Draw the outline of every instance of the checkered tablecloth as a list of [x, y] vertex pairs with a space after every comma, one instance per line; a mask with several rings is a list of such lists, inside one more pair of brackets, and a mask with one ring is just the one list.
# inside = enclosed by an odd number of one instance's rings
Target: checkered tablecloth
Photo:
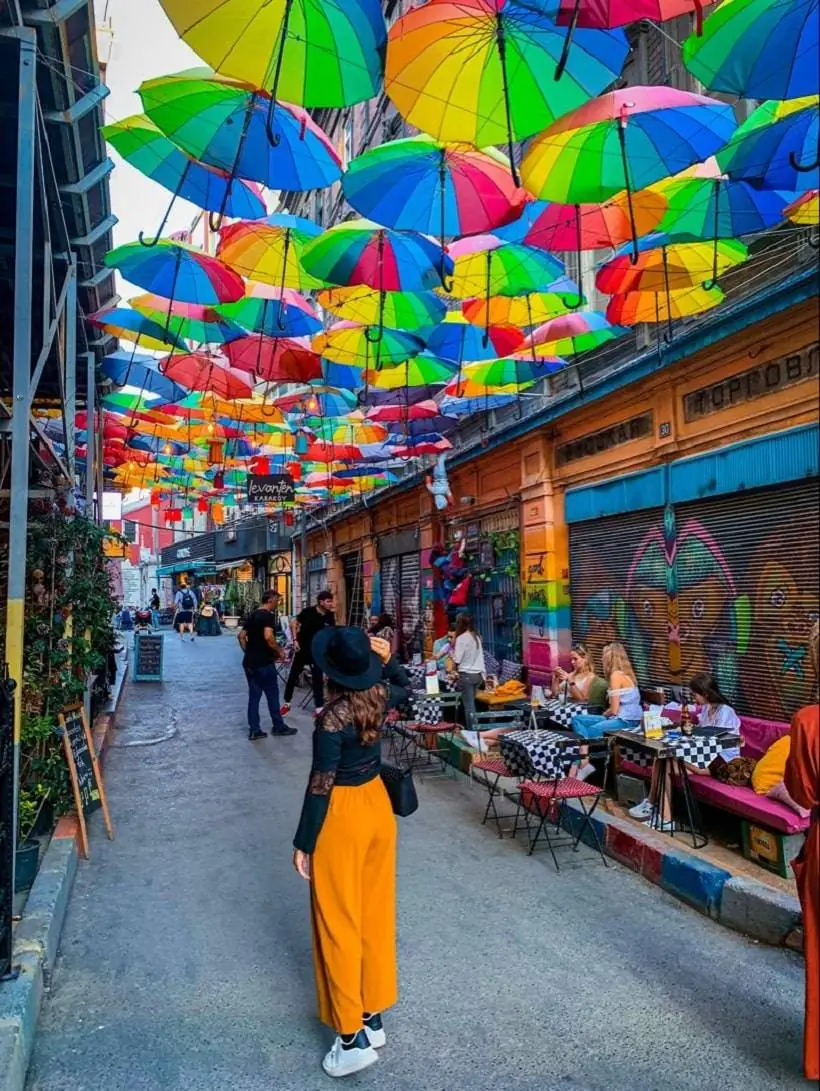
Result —
[[558, 699], [548, 700], [538, 711], [539, 716], [545, 717], [556, 726], [562, 729], [571, 730], [571, 720], [576, 715], [583, 715], [588, 713], [588, 704], [581, 702], [569, 702], [564, 704]]
[[424, 687], [425, 683], [425, 674], [426, 672], [425, 663], [414, 665], [408, 663], [405, 668], [410, 680], [413, 689], [420, 689]]
[[577, 756], [579, 748], [577, 743], [568, 741], [565, 735], [545, 730], [526, 729], [503, 734], [498, 738], [502, 757], [512, 775], [528, 777], [538, 775], [553, 777], [564, 775], [568, 767]]
[[[723, 734], [706, 736], [694, 735], [690, 737], [676, 736], [670, 738], [666, 736], [657, 742], [665, 743], [665, 756], [671, 755], [699, 769], [706, 769], [722, 750], [737, 741], [737, 736]], [[651, 767], [656, 756], [662, 756], [654, 751], [638, 745], [632, 746], [619, 740], [619, 749], [623, 758], [640, 767], [646, 769]]]
[[412, 718], [415, 722], [430, 725], [435, 725], [442, 721], [442, 706], [440, 701], [434, 696], [427, 695], [425, 691], [413, 691], [410, 700], [412, 711]]

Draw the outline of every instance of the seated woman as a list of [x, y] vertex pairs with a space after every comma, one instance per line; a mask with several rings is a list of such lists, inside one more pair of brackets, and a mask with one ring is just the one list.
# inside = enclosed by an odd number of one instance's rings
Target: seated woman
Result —
[[589, 688], [595, 676], [588, 652], [582, 644], [574, 644], [570, 653], [571, 671], [568, 672], [559, 666], [553, 670], [551, 689], [553, 696], [557, 697], [565, 695], [568, 700], [577, 701], [586, 701], [589, 695]]
[[614, 641], [603, 648], [602, 665], [608, 681], [608, 704], [602, 715], [582, 714], [574, 716], [572, 720], [572, 732], [587, 738], [598, 738], [606, 731], [635, 730], [640, 727], [642, 720], [642, 708], [636, 675], [623, 644]]
[[[727, 700], [721, 693], [713, 677], [705, 673], [699, 673], [692, 678], [689, 687], [694, 700], [700, 707], [698, 715], [698, 726], [693, 730], [695, 735], [713, 735], [737, 731], [741, 726], [739, 718]], [[649, 795], [644, 801], [629, 810], [631, 816], [653, 824], [657, 816], [659, 798], [663, 800], [662, 813], [659, 817], [658, 828], [668, 832], [674, 828], [671, 806], [672, 795], [671, 762], [665, 762], [666, 771], [664, 789], [661, 794], [661, 780], [657, 760], [653, 764]], [[687, 773], [698, 775], [710, 775], [709, 768], [702, 768], [684, 762]]]

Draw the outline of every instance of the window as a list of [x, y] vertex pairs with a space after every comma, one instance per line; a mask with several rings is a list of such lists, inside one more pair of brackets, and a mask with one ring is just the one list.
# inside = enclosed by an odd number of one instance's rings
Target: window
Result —
[[136, 522], [126, 519], [123, 521], [123, 535], [128, 542], [132, 543], [136, 543], [137, 539], [137, 526]]

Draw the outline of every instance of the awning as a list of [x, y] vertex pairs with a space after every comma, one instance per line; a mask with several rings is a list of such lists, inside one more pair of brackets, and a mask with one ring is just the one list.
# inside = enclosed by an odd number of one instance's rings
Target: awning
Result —
[[216, 565], [216, 573], [220, 573], [226, 571], [236, 568], [241, 567], [249, 562], [249, 558], [242, 558], [240, 559], [223, 562]]
[[217, 566], [212, 561], [194, 560], [189, 561], [179, 561], [172, 564], [159, 566], [156, 571], [157, 578], [166, 577], [181, 573], [192, 573], [196, 575], [209, 575], [216, 574], [217, 570]]

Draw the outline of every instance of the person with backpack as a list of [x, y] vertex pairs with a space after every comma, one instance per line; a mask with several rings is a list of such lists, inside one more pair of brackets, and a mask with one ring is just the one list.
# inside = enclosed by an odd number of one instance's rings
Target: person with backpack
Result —
[[156, 588], [154, 588], [151, 593], [150, 604], [152, 627], [155, 630], [159, 629], [160, 625], [159, 614], [161, 604], [158, 592]]
[[175, 595], [175, 607], [174, 628], [179, 632], [180, 638], [184, 643], [184, 636], [186, 629], [191, 635], [191, 641], [195, 641], [194, 614], [197, 607], [197, 598], [194, 589], [183, 583]]

